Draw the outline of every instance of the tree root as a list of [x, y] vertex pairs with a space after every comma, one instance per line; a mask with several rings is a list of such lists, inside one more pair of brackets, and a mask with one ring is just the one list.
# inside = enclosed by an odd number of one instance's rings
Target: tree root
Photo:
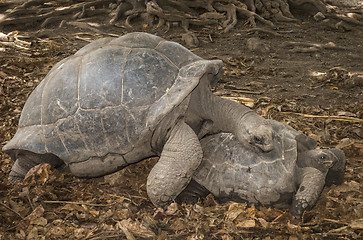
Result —
[[237, 16], [236, 9], [237, 9], [235, 5], [231, 3], [229, 4], [224, 5], [220, 3], [216, 3], [215, 6], [216, 10], [227, 13], [226, 19], [227, 20], [223, 21], [222, 25], [224, 29], [223, 32], [225, 33], [231, 30], [237, 23]]
[[283, 35], [273, 31], [261, 28], [250, 28], [252, 29], [247, 29], [248, 34], [249, 33], [256, 32], [260, 32], [270, 34], [274, 36], [279, 37], [283, 36]]
[[[248, 10], [247, 6], [242, 1], [234, 0], [183, 0], [179, 1], [173, 0], [154, 0], [150, 1], [138, 0], [120, 0], [115, 4], [116, 0], [85, 0], [82, 2], [75, 0], [68, 1], [66, 6], [59, 7], [56, 2], [49, 0], [29, 0], [24, 3], [15, 7], [0, 20], [0, 28], [20, 26], [27, 27], [47, 27], [54, 23], [67, 21], [70, 15], [72, 20], [85, 18], [90, 15], [104, 15], [105, 13], [111, 15], [109, 24], [115, 24], [123, 18], [125, 28], [132, 28], [132, 20], [139, 17], [146, 18], [151, 26], [153, 21], [157, 19], [159, 28], [170, 23], [179, 22], [185, 31], [189, 31], [189, 25], [219, 25], [223, 27], [223, 32], [227, 32], [234, 28], [238, 20], [237, 13], [248, 18], [248, 22], [253, 26], [256, 26], [255, 18], [265, 24], [272, 25], [272, 23], [252, 11]], [[253, 0], [247, 0], [251, 8], [254, 9]]]
[[[62, 1], [61, 7], [59, 1], [47, 0], [29, 0], [22, 4], [15, 6], [11, 11], [7, 11], [0, 20], [0, 28], [15, 28], [25, 27], [46, 28], [52, 26], [50, 25], [61, 27], [68, 21], [72, 21], [72, 25], [78, 25], [74, 22], [87, 21], [92, 16], [109, 16], [107, 24], [134, 29], [133, 20], [142, 18], [145, 24], [143, 26], [158, 30], [164, 28], [164, 31], [168, 31], [171, 25], [179, 24], [185, 32], [182, 37], [193, 46], [197, 44], [197, 39], [190, 26], [199, 26], [210, 27], [221, 30], [221, 33], [226, 33], [234, 29], [239, 20], [244, 19], [246, 25], [252, 26], [252, 28], [257, 29], [256, 20], [267, 26], [274, 26], [273, 21], [282, 21], [293, 22], [297, 21], [290, 11], [290, 6], [299, 7], [305, 4], [309, 4], [313, 6], [327, 17], [336, 19], [345, 23], [357, 26], [363, 26], [361, 12], [353, 13], [332, 12], [332, 7], [328, 7], [320, 0], [82, 0], [72, 0]], [[350, 29], [342, 23], [338, 23], [337, 28]], [[0, 1], [0, 7], [9, 7]], [[351, 16], [359, 16], [358, 19]], [[96, 28], [89, 29], [96, 31]]]
[[[89, 14], [93, 15], [96, 10], [96, 8], [104, 5], [114, 1], [112, 0], [97, 0], [91, 1], [72, 4], [68, 6], [64, 7], [60, 7], [56, 6], [43, 8], [44, 3], [50, 2], [50, 6], [55, 3], [48, 0], [30, 0], [15, 8], [6, 15], [4, 19], [0, 21], [0, 27], [2, 28], [10, 26], [14, 26], [19, 27], [19, 26], [28, 27], [32, 26], [45, 27], [49, 24], [56, 21], [60, 21], [65, 19], [69, 19], [69, 15], [73, 14], [72, 18], [83, 18], [89, 15]], [[36, 6], [38, 8], [31, 9], [27, 9], [27, 8]], [[97, 14], [104, 13], [104, 11], [99, 11], [97, 10]]]
[[256, 27], [255, 19], [256, 19], [265, 24], [269, 26], [273, 26], [274, 24], [270, 21], [264, 18], [258, 14], [247, 9], [242, 6], [237, 6], [237, 10], [239, 14], [247, 17], [248, 18], [247, 23], [248, 24], [253, 27]]

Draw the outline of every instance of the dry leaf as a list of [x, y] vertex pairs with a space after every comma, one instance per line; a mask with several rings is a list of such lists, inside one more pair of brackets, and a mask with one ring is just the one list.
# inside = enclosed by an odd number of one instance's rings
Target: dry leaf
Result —
[[89, 229], [82, 227], [83, 228], [78, 228], [74, 230], [74, 235], [76, 239], [80, 239], [84, 238], [88, 235], [89, 231]]
[[346, 147], [350, 146], [354, 144], [354, 141], [348, 138], [344, 138], [342, 139], [341, 139], [339, 143], [336, 147], [337, 148], [342, 149]]
[[65, 204], [62, 208], [61, 206], [61, 210], [76, 211], [80, 212], [84, 212], [86, 209], [82, 206], [78, 204], [67, 204], [69, 203]]
[[329, 89], [338, 90], [339, 88], [334, 86], [330, 86], [328, 87]]
[[100, 213], [99, 211], [92, 209], [90, 209], [88, 210], [90, 214], [94, 217], [98, 217]]
[[178, 211], [178, 207], [177, 203], [174, 202], [172, 203], [168, 206], [166, 211], [165, 212], [166, 215], [175, 215]]
[[187, 226], [186, 225], [182, 219], [181, 218], [177, 218], [174, 220], [169, 221], [171, 222], [170, 228], [175, 231], [179, 231], [185, 229], [186, 229]]
[[201, 240], [205, 239], [204, 235], [201, 233], [194, 233], [196, 234], [192, 234], [191, 236], [188, 236], [187, 240]]
[[122, 227], [124, 227], [129, 230], [129, 231], [135, 235], [145, 238], [152, 238], [156, 236], [154, 232], [146, 228], [146, 227], [136, 220], [137, 221], [131, 221], [133, 220], [129, 218], [129, 219], [118, 222], [116, 226], [120, 228], [118, 229], [122, 229]]
[[33, 227], [28, 234], [26, 238], [26, 240], [39, 240], [38, 229], [37, 227]]
[[33, 219], [29, 222], [31, 223], [29, 224], [34, 225], [44, 226], [48, 223], [47, 219], [43, 217], [38, 217], [40, 218]]
[[287, 225], [289, 229], [294, 230], [298, 229], [300, 227], [297, 225], [292, 224], [289, 222], [288, 221]]
[[346, 111], [338, 111], [337, 114], [339, 116], [355, 117], [357, 117], [357, 115], [353, 113]]
[[64, 236], [66, 232], [64, 231], [66, 230], [61, 227], [57, 226], [54, 226], [50, 228], [48, 232], [48, 234], [52, 235], [50, 236], [60, 237]]
[[233, 202], [229, 207], [227, 212], [226, 213], [226, 217], [230, 220], [232, 221], [236, 219], [239, 215], [245, 211], [245, 205], [244, 205], [237, 203]]
[[51, 165], [46, 163], [44, 163], [35, 166], [29, 170], [24, 179], [23, 183], [26, 185], [31, 185], [36, 184], [37, 181], [43, 185], [46, 183], [49, 178], [49, 173], [51, 173]]
[[232, 236], [228, 235], [224, 235], [220, 238], [223, 240], [233, 240], [234, 238]]
[[252, 228], [256, 226], [256, 224], [255, 220], [251, 219], [247, 219], [249, 220], [239, 220], [237, 224], [236, 225], [237, 227], [246, 228]]
[[349, 224], [349, 227], [353, 229], [361, 229], [362, 231], [363, 227], [363, 218], [361, 219], [359, 219], [354, 221]]
[[264, 219], [262, 218], [258, 218], [259, 223], [260, 223], [263, 228], [268, 228], [269, 227], [269, 223]]
[[23, 230], [27, 229], [31, 221], [35, 221], [34, 220], [39, 218], [43, 216], [44, 212], [44, 209], [42, 205], [39, 205], [38, 207], [33, 210], [31, 214], [30, 214], [19, 223], [17, 227], [19, 229], [23, 229]]
[[220, 96], [223, 98], [231, 100], [245, 105], [248, 107], [253, 108], [256, 102], [256, 100], [251, 98], [243, 97], [234, 97], [224, 96]]

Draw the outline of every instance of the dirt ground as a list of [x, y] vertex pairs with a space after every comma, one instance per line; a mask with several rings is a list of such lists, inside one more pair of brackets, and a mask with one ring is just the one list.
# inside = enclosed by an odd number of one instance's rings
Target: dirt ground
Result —
[[[344, 184], [337, 186], [326, 187], [315, 207], [305, 213], [301, 223], [295, 222], [288, 210], [234, 203], [219, 204], [211, 196], [195, 205], [171, 204], [165, 215], [154, 219], [155, 208], [148, 199], [145, 186], [147, 174], [157, 159], [150, 159], [128, 167], [115, 174], [95, 179], [80, 179], [68, 174], [41, 168], [21, 184], [10, 183], [7, 179], [12, 163], [7, 155], [0, 151], [0, 239], [185, 239], [363, 239], [363, 191], [362, 187], [363, 167], [363, 27], [354, 25], [346, 28], [336, 28], [337, 19], [316, 22], [310, 13], [296, 10], [292, 13], [300, 20], [294, 23], [276, 23], [273, 28], [258, 24], [257, 28], [248, 28], [241, 20], [229, 33], [224, 33], [215, 26], [192, 28], [200, 43], [198, 47], [190, 48], [194, 53], [206, 59], [222, 59], [225, 65], [225, 73], [215, 90], [215, 94], [245, 103], [266, 118], [273, 119], [286, 123], [317, 140], [320, 147], [339, 147], [345, 151], [347, 161]], [[93, 40], [101, 37], [120, 36], [130, 31], [123, 28], [111, 26], [88, 28], [69, 25], [61, 28], [31, 29], [20, 30], [15, 27], [2, 30], [4, 34], [18, 30], [18, 38], [24, 42], [16, 42], [17, 46], [0, 44], [0, 148], [7, 143], [15, 133], [22, 108], [29, 94], [39, 83], [54, 64]], [[169, 32], [155, 31], [136, 22], [134, 31], [146, 31], [183, 44], [180, 27], [173, 25]], [[98, 23], [102, 24], [105, 20], [100, 17]]]

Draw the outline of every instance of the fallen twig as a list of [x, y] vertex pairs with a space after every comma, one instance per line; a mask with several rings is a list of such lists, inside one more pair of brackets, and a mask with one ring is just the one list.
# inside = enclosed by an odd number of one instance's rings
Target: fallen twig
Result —
[[277, 222], [281, 217], [285, 216], [286, 212], [284, 210], [284, 212], [275, 218], [271, 223], [272, 224]]
[[[85, 238], [82, 240], [95, 240], [111, 238], [117, 238], [117, 239], [126, 235], [124, 233], [116, 234], [115, 235], [115, 231], [103, 231], [105, 232], [101, 232]], [[111, 235], [108, 235], [109, 234]]]
[[120, 229], [122, 230], [125, 235], [127, 239], [128, 240], [136, 240], [136, 238], [134, 236], [126, 227], [122, 226], [122, 225], [119, 221], [117, 224]]
[[107, 193], [107, 195], [114, 197], [119, 198], [123, 201], [126, 200], [131, 202], [132, 200], [131, 199], [124, 196], [120, 196], [113, 194], [111, 194]]
[[344, 50], [348, 50], [347, 48], [343, 47], [337, 46], [332, 42], [327, 43], [323, 44], [315, 43], [304, 42], [300, 42], [288, 41], [290, 42], [285, 42], [280, 46], [285, 47], [294, 47], [288, 51], [297, 53], [299, 52], [308, 53], [321, 51], [323, 49]]
[[291, 112], [282, 112], [280, 113], [287, 114], [292, 114], [305, 117], [308, 118], [319, 118], [330, 119], [338, 121], [352, 122], [363, 123], [363, 119], [356, 118], [343, 116], [337, 116], [319, 115], [315, 115], [299, 113]]
[[343, 231], [348, 228], [348, 226], [344, 226], [342, 227], [328, 231], [328, 235], [330, 233], [337, 233]]
[[82, 202], [65, 201], [42, 201], [43, 203], [54, 204], [69, 204], [84, 205], [88, 206], [103, 207], [107, 207], [115, 204], [117, 203], [103, 204], [97, 204]]
[[337, 224], [348, 225], [348, 223], [342, 222], [337, 220], [324, 218], [325, 219], [321, 219], [324, 221], [333, 223]]
[[335, 19], [343, 20], [345, 22], [357, 25], [363, 26], [363, 22], [360, 21], [354, 18], [350, 17], [340, 14], [324, 14], [328, 17], [337, 18]]
[[4, 207], [10, 211], [16, 214], [17, 215], [22, 219], [24, 219], [24, 217], [20, 215], [21, 214], [16, 211], [12, 209], [5, 204], [1, 202], [0, 201], [0, 205]]
[[247, 29], [248, 34], [249, 33], [254, 32], [261, 32], [270, 34], [276, 36], [283, 36], [283, 35], [273, 31], [261, 28], [254, 27], [256, 28]]
[[232, 97], [220, 96], [223, 98], [231, 100], [239, 103], [242, 104], [246, 105], [248, 107], [253, 108], [255, 104], [256, 101], [254, 99], [241, 97]]

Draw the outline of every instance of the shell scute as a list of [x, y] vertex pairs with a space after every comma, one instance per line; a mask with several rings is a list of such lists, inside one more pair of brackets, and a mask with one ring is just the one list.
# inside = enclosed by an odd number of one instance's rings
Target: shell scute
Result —
[[130, 108], [142, 106], [148, 103], [154, 103], [159, 99], [166, 94], [167, 90], [171, 88], [175, 82], [179, 69], [171, 64], [169, 60], [164, 58], [161, 54], [149, 49], [141, 51], [132, 50], [128, 57], [124, 72], [124, 82], [122, 103], [126, 105]]
[[180, 68], [184, 66], [203, 59], [194, 54], [190, 51], [184, 47], [174, 42], [164, 41], [162, 42], [156, 46], [155, 50], [161, 53], [171, 60], [178, 68]]
[[107, 37], [105, 38], [101, 38], [94, 41], [88, 44], [80, 49], [73, 55], [78, 56], [84, 55], [90, 52], [95, 50], [96, 49], [103, 48], [101, 47], [106, 46], [115, 38]]
[[55, 152], [59, 157], [63, 159], [63, 158], [67, 159], [71, 155], [73, 159], [81, 158], [82, 155], [86, 146], [83, 137], [80, 132], [75, 120], [75, 116], [72, 116], [67, 118], [59, 120], [56, 125], [55, 128], [65, 147], [65, 151], [57, 152]]
[[21, 128], [28, 126], [36, 125], [40, 125], [41, 123], [41, 106], [42, 94], [44, 86], [44, 82], [41, 82], [34, 90], [30, 95], [23, 108], [20, 118], [18, 127]]
[[[75, 113], [78, 107], [77, 92], [77, 81], [78, 71], [80, 63], [80, 57], [70, 57], [67, 61], [60, 65], [51, 72], [44, 80], [44, 86], [42, 92], [41, 102], [42, 114], [42, 125], [53, 124], [58, 120], [69, 116]], [[32, 111], [32, 109], [24, 108], [28, 111]], [[26, 102], [30, 102], [33, 100], [29, 100]]]
[[129, 51], [128, 49], [122, 47], [106, 46], [91, 52], [83, 56], [81, 65], [80, 65], [78, 77], [79, 77], [79, 82], [75, 89], [77, 89], [78, 87], [80, 107], [84, 109], [101, 109], [110, 106], [117, 106], [121, 104], [121, 95], [123, 88], [122, 84], [123, 82], [123, 72], [126, 62], [126, 57]]
[[46, 151], [48, 152], [52, 152], [63, 153], [67, 152], [67, 151], [57, 131], [57, 128], [52, 125], [46, 125], [42, 127], [45, 140]]
[[87, 111], [88, 110], [79, 109], [75, 115], [75, 123], [80, 131], [80, 135], [83, 136], [84, 142], [86, 148], [82, 146], [79, 147], [75, 145], [74, 147], [79, 149], [88, 149], [89, 155], [98, 156], [98, 155], [103, 156], [108, 148], [107, 144], [108, 142], [105, 136], [102, 125], [101, 120], [101, 115], [100, 111], [93, 110]]
[[109, 43], [112, 45], [118, 45], [130, 48], [143, 48], [154, 49], [160, 42], [165, 41], [163, 38], [154, 35], [142, 33], [134, 32], [135, 33], [130, 33], [123, 36], [119, 38], [115, 38]]

